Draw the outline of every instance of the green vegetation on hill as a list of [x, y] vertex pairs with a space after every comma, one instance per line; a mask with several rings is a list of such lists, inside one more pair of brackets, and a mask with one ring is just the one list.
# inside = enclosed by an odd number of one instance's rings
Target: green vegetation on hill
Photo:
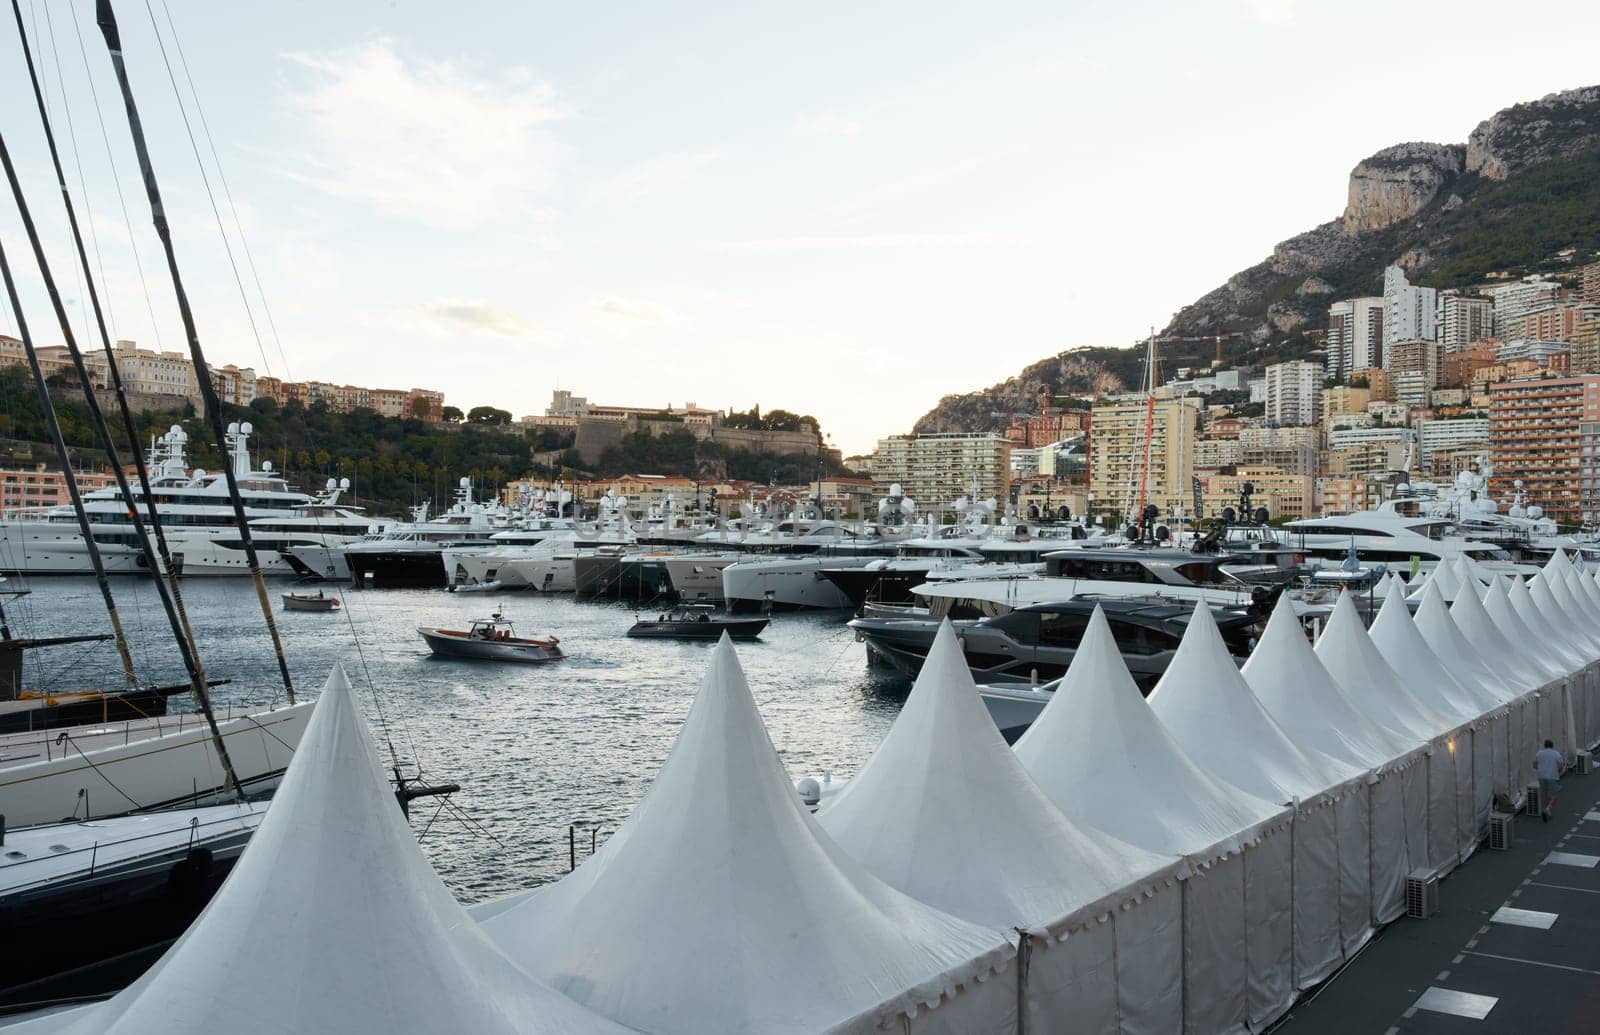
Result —
[[642, 430], [625, 436], [621, 442], [604, 450], [597, 465], [600, 476], [611, 477], [626, 473], [668, 473], [703, 479], [730, 479], [783, 484], [798, 484], [815, 479], [820, 472], [826, 476], [847, 475], [853, 473], [839, 462], [836, 453], [825, 451], [820, 457], [809, 454], [768, 454], [697, 439], [689, 430], [676, 429], [656, 436]]

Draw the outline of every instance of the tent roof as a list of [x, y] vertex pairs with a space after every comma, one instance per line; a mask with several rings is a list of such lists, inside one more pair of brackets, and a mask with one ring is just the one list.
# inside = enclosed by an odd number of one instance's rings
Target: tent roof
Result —
[[1491, 622], [1505, 633], [1508, 640], [1526, 661], [1542, 674], [1541, 684], [1564, 674], [1566, 670], [1554, 655], [1541, 648], [1541, 637], [1528, 627], [1518, 609], [1513, 605], [1506, 580], [1498, 578], [1490, 585], [1483, 599], [1484, 610]]
[[1410, 613], [1399, 592], [1387, 595], [1369, 631], [1372, 641], [1385, 660], [1411, 691], [1425, 704], [1458, 723], [1475, 721], [1492, 703], [1479, 704], [1470, 692], [1460, 684], [1438, 658], [1417, 629]]
[[591, 859], [563, 879], [482, 922], [484, 928], [519, 965], [601, 1013], [653, 1032], [812, 1032], [864, 1018], [891, 1018], [1003, 969], [1013, 952], [1009, 935], [950, 916], [893, 889], [834, 844], [802, 806], [761, 721], [730, 640], [725, 635], [715, 650], [697, 695], [662, 770], [632, 815]]
[[1349, 594], [1342, 592], [1316, 644], [1315, 651], [1327, 670], [1361, 709], [1379, 725], [1406, 736], [1412, 743], [1420, 743], [1453, 729], [1457, 725], [1419, 702], [1387, 663], [1367, 632]]
[[1544, 669], [1524, 656], [1509, 639], [1506, 632], [1499, 627], [1484, 609], [1482, 602], [1476, 593], [1464, 593], [1451, 604], [1450, 612], [1457, 625], [1476, 647], [1483, 660], [1503, 676], [1506, 683], [1515, 689], [1530, 690], [1544, 684], [1548, 678]]
[[1200, 858], [1226, 853], [1253, 839], [1259, 825], [1287, 813], [1280, 807], [1219, 783], [1191, 761], [1144, 700], [1124, 664], [1102, 610], [1097, 606], [1066, 673], [1053, 697], [1015, 747], [1018, 758], [1053, 801], [1075, 819], [1144, 848]]
[[1596, 632], [1590, 627], [1587, 614], [1572, 593], [1565, 578], [1569, 571], [1562, 570], [1550, 575], [1541, 575], [1537, 582], [1543, 585], [1563, 619], [1568, 637], [1586, 658], [1593, 656], [1596, 646]]
[[1530, 583], [1514, 583], [1511, 592], [1512, 601], [1523, 615], [1525, 624], [1541, 634], [1541, 643], [1548, 649], [1561, 657], [1568, 672], [1580, 670], [1587, 662], [1585, 652], [1573, 639], [1559, 607], [1542, 579]]
[[28, 1030], [168, 1033], [350, 1031], [624, 1032], [523, 973], [510, 963], [472, 923], [426, 861], [385, 780], [343, 669], [335, 666], [266, 818], [223, 886], [182, 938], [140, 979], [106, 1003], [45, 1018]]
[[1443, 559], [1436, 564], [1427, 583], [1437, 588], [1447, 601], [1453, 601], [1462, 590], [1462, 581], [1459, 573], [1449, 559]]
[[1178, 857], [1147, 852], [1098, 831], [1085, 830], [1056, 807], [1028, 775], [981, 702], [953, 628], [946, 620], [940, 627], [906, 703], [881, 745], [843, 791], [817, 815], [820, 824], [840, 846], [889, 884], [948, 913], [997, 927], [1046, 927], [1090, 905], [1137, 893], [1137, 882], [1177, 866]]
[[1373, 723], [1353, 702], [1325, 668], [1304, 635], [1303, 629], [1285, 595], [1281, 596], [1256, 647], [1242, 669], [1244, 679], [1272, 717], [1302, 746], [1363, 768], [1379, 768], [1410, 749], [1405, 742]]
[[1148, 699], [1151, 708], [1190, 758], [1212, 775], [1261, 798], [1280, 803], [1307, 799], [1361, 775], [1363, 770], [1319, 754], [1313, 756], [1296, 745], [1255, 696], [1234, 663], [1207, 606], [1198, 603], [1174, 657]]
[[1495, 699], [1497, 707], [1522, 693], [1524, 689], [1511, 687], [1501, 673], [1486, 662], [1453, 616], [1441, 594], [1425, 589], [1422, 602], [1413, 617], [1418, 630], [1439, 659], [1463, 687], [1475, 692], [1480, 699], [1487, 693]]
[[1589, 622], [1600, 625], [1600, 601], [1594, 596], [1594, 583], [1575, 568], [1565, 573], [1564, 581], [1569, 591], [1585, 613]]

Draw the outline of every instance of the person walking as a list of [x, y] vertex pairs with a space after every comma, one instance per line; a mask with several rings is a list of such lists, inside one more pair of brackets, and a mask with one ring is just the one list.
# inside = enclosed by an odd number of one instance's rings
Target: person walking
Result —
[[1560, 753], [1554, 749], [1553, 741], [1546, 739], [1543, 747], [1534, 755], [1534, 767], [1540, 788], [1541, 798], [1541, 814], [1543, 821], [1548, 822], [1559, 788], [1559, 779], [1563, 766], [1563, 759]]

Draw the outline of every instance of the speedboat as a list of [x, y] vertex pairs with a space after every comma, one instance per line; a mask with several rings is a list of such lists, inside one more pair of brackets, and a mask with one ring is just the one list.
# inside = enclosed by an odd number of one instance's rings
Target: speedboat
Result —
[[539, 639], [518, 637], [510, 620], [497, 611], [489, 617], [473, 621], [467, 631], [420, 627], [417, 631], [435, 655], [468, 659], [531, 663], [539, 663], [560, 660], [564, 655], [555, 636]]
[[756, 639], [769, 623], [767, 617], [741, 617], [720, 613], [712, 605], [684, 605], [660, 614], [656, 618], [642, 617], [627, 632], [627, 636], [639, 638], [696, 639], [719, 639], [724, 632], [734, 639]]

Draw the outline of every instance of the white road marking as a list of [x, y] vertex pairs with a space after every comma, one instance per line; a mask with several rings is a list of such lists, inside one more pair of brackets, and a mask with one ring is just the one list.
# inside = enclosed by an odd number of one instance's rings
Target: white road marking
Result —
[[1498, 1002], [1497, 997], [1493, 997], [1446, 989], [1434, 986], [1428, 988], [1416, 1002], [1413, 1009], [1418, 1008], [1440, 1013], [1478, 1020], [1484, 1019]]
[[1545, 864], [1562, 865], [1581, 868], [1593, 868], [1600, 863], [1600, 856], [1560, 852], [1551, 852], [1545, 859]]
[[1552, 927], [1560, 915], [1555, 913], [1508, 907], [1499, 908], [1491, 917], [1491, 922], [1548, 930]]

